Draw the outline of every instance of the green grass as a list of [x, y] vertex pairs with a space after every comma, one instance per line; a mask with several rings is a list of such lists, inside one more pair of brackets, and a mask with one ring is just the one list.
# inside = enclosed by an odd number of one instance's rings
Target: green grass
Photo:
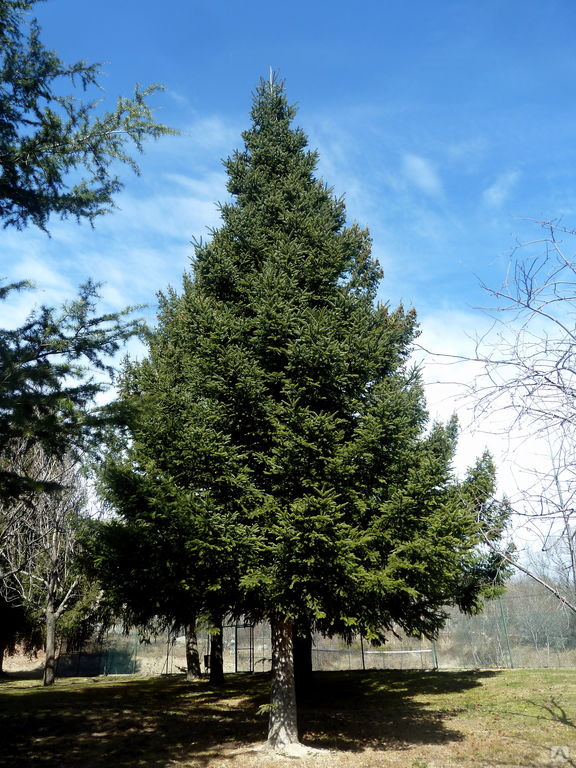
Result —
[[[509, 670], [505, 671], [371, 672], [316, 673], [313, 688], [300, 702], [299, 717], [303, 742], [332, 752], [301, 760], [301, 766], [328, 766], [416, 768], [508, 768], [576, 765], [576, 670]], [[10, 680], [0, 683], [0, 767], [64, 766], [90, 768], [184, 768], [241, 768], [278, 765], [284, 762], [253, 750], [266, 737], [266, 718], [258, 709], [267, 702], [269, 683], [267, 675], [231, 675], [223, 692], [205, 682], [187, 683], [181, 678], [107, 678], [59, 680], [54, 688], [44, 689], [35, 681]], [[570, 760], [552, 760], [551, 747], [568, 747]]]

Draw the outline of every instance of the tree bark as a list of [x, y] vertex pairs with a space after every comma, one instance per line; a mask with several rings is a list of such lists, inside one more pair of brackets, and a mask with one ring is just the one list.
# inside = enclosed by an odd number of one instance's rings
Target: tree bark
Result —
[[45, 661], [43, 677], [43, 685], [48, 686], [53, 685], [55, 681], [55, 660], [56, 654], [55, 650], [56, 640], [56, 620], [57, 618], [52, 601], [48, 601], [46, 606], [45, 615], [45, 631], [46, 635], [45, 644]]
[[211, 635], [210, 652], [210, 674], [209, 679], [212, 684], [220, 686], [224, 684], [223, 657], [223, 624], [221, 616], [215, 621], [213, 634]]
[[1, 678], [4, 674], [3, 665], [5, 653], [7, 649], [7, 644], [4, 640], [0, 640], [0, 676]]
[[299, 696], [307, 691], [310, 687], [312, 680], [312, 674], [313, 670], [312, 665], [312, 633], [310, 627], [305, 624], [295, 624], [293, 631], [294, 676], [297, 696]]
[[187, 681], [193, 681], [201, 678], [201, 670], [196, 629], [196, 625], [193, 620], [185, 626], [185, 639], [186, 661], [187, 666], [186, 677]]
[[294, 676], [293, 647], [293, 622], [274, 618], [271, 622], [272, 648], [272, 681], [268, 739], [267, 744], [269, 748], [275, 751], [280, 751], [290, 745], [299, 744], [297, 725], [297, 715]]

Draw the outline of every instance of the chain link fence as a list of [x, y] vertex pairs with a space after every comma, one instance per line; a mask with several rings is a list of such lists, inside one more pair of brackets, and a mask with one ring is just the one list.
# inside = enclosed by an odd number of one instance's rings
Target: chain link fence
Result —
[[[576, 667], [576, 616], [543, 588], [528, 582], [512, 582], [503, 597], [486, 603], [484, 611], [476, 616], [467, 616], [453, 610], [436, 641], [392, 635], [385, 646], [374, 649], [360, 635], [349, 645], [339, 638], [314, 637], [312, 656], [313, 668], [317, 670], [386, 669], [438, 669]], [[179, 633], [168, 633], [143, 641], [136, 630], [126, 634], [119, 629], [108, 633], [102, 642], [89, 644], [79, 653], [61, 654], [58, 665], [58, 675], [88, 676], [137, 673], [145, 675], [182, 673], [186, 667], [184, 635]], [[270, 631], [267, 624], [249, 625], [233, 624], [223, 628], [224, 672], [262, 672], [270, 669], [271, 659]], [[206, 672], [210, 649], [210, 633], [201, 630], [198, 635], [200, 656]], [[5, 662], [6, 670], [18, 668], [16, 658]]]
[[505, 595], [498, 599], [487, 603], [484, 612], [476, 616], [468, 617], [456, 612], [452, 613], [436, 644], [440, 668], [513, 667], [525, 668], [576, 667], [576, 615], [544, 588], [519, 582], [510, 584]]

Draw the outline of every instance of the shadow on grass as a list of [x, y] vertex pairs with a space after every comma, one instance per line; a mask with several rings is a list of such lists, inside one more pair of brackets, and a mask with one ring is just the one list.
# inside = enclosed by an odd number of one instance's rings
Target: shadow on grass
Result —
[[59, 680], [53, 688], [34, 686], [14, 687], [9, 684], [0, 686], [0, 731], [2, 735], [0, 766], [14, 768], [60, 765], [87, 768], [160, 768], [174, 762], [194, 760], [194, 765], [204, 765], [218, 754], [218, 747], [234, 745], [249, 747], [265, 737], [265, 720], [257, 714], [258, 707], [267, 700], [269, 681], [264, 676], [260, 679], [232, 676], [225, 692], [211, 687], [205, 682], [187, 683], [180, 677], [118, 680], [110, 678]]
[[0, 677], [0, 684], [5, 682], [21, 680], [41, 680], [43, 675], [43, 666], [41, 665], [24, 670], [13, 671], [11, 670], [3, 671]]
[[[1, 766], [17, 768], [64, 764], [86, 768], [159, 768], [180, 762], [201, 767], [217, 757], [220, 761], [249, 749], [266, 738], [266, 717], [257, 713], [260, 706], [268, 701], [269, 675], [230, 675], [225, 690], [212, 688], [207, 682], [187, 683], [180, 677], [118, 680], [105, 679], [61, 681], [53, 688], [11, 684], [0, 686], [0, 730], [2, 734]], [[418, 695], [463, 691], [481, 684], [481, 678], [495, 673], [453, 672], [423, 673], [359, 672], [355, 673], [320, 673], [315, 676], [313, 693], [303, 699], [299, 711], [303, 741], [314, 746], [351, 751], [407, 747], [412, 744], [442, 743], [461, 739], [460, 734], [445, 725], [451, 713], [427, 707], [415, 699]]]
[[372, 749], [407, 748], [416, 744], [439, 744], [462, 740], [461, 734], [447, 726], [446, 722], [455, 712], [418, 701], [417, 697], [422, 695], [451, 694], [462, 692], [481, 685], [483, 679], [499, 674], [493, 671], [420, 672], [371, 671], [351, 673], [322, 673], [321, 684], [300, 698], [299, 717], [303, 741], [317, 747], [350, 751], [360, 751], [368, 747]]
[[576, 723], [573, 718], [569, 717], [565, 708], [560, 704], [556, 698], [551, 697], [546, 701], [539, 702], [535, 701], [528, 701], [536, 710], [539, 710], [545, 714], [537, 715], [538, 719], [542, 719], [568, 726], [573, 729], [576, 729]]

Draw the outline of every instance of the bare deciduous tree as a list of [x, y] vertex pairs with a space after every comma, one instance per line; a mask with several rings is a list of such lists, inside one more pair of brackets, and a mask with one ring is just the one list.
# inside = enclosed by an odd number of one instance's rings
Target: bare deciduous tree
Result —
[[502, 555], [517, 568], [541, 583], [576, 614], [576, 465], [574, 461], [574, 447], [576, 443], [576, 257], [568, 253], [569, 242], [576, 233], [551, 221], [536, 222], [543, 230], [543, 236], [519, 245], [513, 253], [506, 280], [498, 290], [483, 286], [492, 299], [491, 306], [482, 309], [492, 320], [491, 329], [476, 338], [474, 355], [458, 359], [479, 364], [482, 369], [467, 390], [466, 397], [472, 396], [474, 416], [477, 423], [489, 421], [492, 431], [501, 431], [502, 435], [518, 434], [528, 458], [518, 462], [516, 478], [520, 490], [513, 502], [516, 519], [521, 521], [532, 542], [538, 541], [542, 550], [556, 563], [553, 579], [508, 553]]
[[18, 472], [24, 470], [42, 485], [51, 484], [59, 486], [60, 491], [42, 492], [20, 499], [7, 509], [0, 508], [0, 564], [2, 590], [6, 598], [42, 615], [45, 628], [45, 651], [44, 685], [51, 685], [55, 679], [56, 633], [57, 621], [78, 596], [79, 580], [75, 566], [78, 543], [78, 527], [86, 500], [85, 493], [77, 468], [70, 459], [60, 460], [45, 453], [39, 445], [19, 452], [17, 461], [23, 464], [15, 468]]
[[[514, 422], [538, 432], [556, 435], [560, 433], [572, 434], [576, 424], [576, 258], [568, 255], [560, 235], [573, 236], [576, 232], [559, 227], [552, 222], [540, 222], [546, 233], [543, 238], [522, 244], [514, 253], [508, 276], [502, 287], [496, 290], [483, 286], [495, 302], [484, 310], [494, 319], [492, 329], [476, 342], [476, 359], [484, 364], [484, 375], [477, 380], [475, 391], [477, 396], [476, 409], [478, 416], [488, 411], [504, 410], [512, 413]], [[531, 253], [524, 257], [528, 247]]]

